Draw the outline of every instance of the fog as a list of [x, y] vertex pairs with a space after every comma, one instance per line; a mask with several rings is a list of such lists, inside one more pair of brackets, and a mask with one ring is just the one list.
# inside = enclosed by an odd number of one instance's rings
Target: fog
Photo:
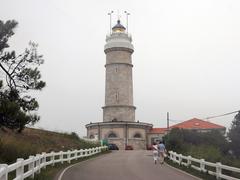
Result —
[[[41, 68], [42, 75], [48, 86], [40, 92], [34, 93], [40, 104], [39, 113], [41, 120], [34, 127], [67, 132], [76, 132], [82, 136], [86, 135], [85, 124], [102, 121], [102, 106], [104, 106], [105, 76], [105, 55], [103, 50], [106, 35], [109, 31], [109, 17], [107, 13], [113, 9], [114, 13], [112, 24], [116, 23], [118, 13], [122, 22], [126, 25], [125, 9], [130, 12], [129, 21], [129, 31], [132, 35], [135, 51], [133, 55], [133, 64], [134, 104], [136, 108], [136, 120], [151, 123], [156, 127], [166, 127], [166, 113], [170, 113], [171, 124], [197, 117], [202, 119], [214, 115], [222, 114], [240, 109], [240, 86], [239, 82], [240, 72], [240, 32], [240, 0], [203, 0], [199, 1], [185, 0], [155, 0], [144, 1], [130, 0], [115, 1], [105, 0], [100, 1], [94, 0], [85, 1], [73, 0], [0, 0], [0, 20], [16, 19], [19, 23], [14, 35], [10, 41], [11, 48], [20, 53], [26, 48], [30, 40], [39, 44], [39, 53], [44, 55], [45, 62]], [[208, 119], [212, 122], [229, 127], [234, 116], [233, 114], [219, 118]]]

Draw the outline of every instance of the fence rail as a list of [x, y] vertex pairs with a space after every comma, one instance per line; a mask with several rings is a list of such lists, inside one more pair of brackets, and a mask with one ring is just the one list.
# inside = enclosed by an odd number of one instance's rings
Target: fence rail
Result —
[[229, 175], [223, 174], [223, 170], [225, 170], [236, 173], [239, 173], [240, 176], [240, 168], [233, 167], [221, 164], [220, 162], [214, 163], [205, 161], [204, 159], [197, 159], [190, 156], [185, 156], [181, 154], [177, 154], [176, 152], [170, 151], [169, 152], [169, 158], [174, 162], [180, 164], [178, 165], [183, 165], [187, 167], [190, 167], [198, 171], [210, 174], [211, 175], [216, 176], [216, 179], [236, 180], [239, 180], [239, 178], [233, 177]]
[[47, 153], [43, 152], [42, 154], [38, 154], [34, 156], [29, 156], [29, 158], [24, 160], [25, 159], [19, 158], [17, 159], [16, 163], [10, 164], [11, 165], [4, 164], [0, 164], [0, 180], [8, 180], [8, 174], [15, 171], [16, 176], [13, 180], [22, 180], [28, 177], [34, 178], [34, 175], [40, 173], [42, 168], [44, 169], [49, 165], [55, 166], [55, 163], [62, 163], [66, 161], [70, 164], [72, 160], [76, 160], [83, 157], [87, 157], [99, 153], [103, 150], [106, 150], [107, 146], [103, 146], [99, 147], [87, 149], [83, 149], [63, 152], [64, 151]]

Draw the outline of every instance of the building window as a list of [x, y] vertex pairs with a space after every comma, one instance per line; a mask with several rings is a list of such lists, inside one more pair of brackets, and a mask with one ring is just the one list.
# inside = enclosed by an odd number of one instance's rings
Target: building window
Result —
[[132, 137], [137, 138], [142, 138], [142, 135], [139, 133], [137, 133]]
[[108, 138], [117, 138], [117, 136], [114, 132], [110, 132], [108, 136]]
[[118, 72], [118, 68], [116, 66], [115, 71]]
[[94, 135], [90, 135], [89, 139], [90, 137], [90, 139], [94, 139]]

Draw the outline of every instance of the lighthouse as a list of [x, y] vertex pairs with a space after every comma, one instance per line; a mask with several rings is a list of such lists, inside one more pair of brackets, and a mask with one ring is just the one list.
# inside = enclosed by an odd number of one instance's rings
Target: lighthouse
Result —
[[132, 44], [132, 39], [130, 35], [126, 33], [126, 29], [121, 23], [119, 19], [116, 25], [112, 29], [112, 33], [106, 37], [106, 43], [104, 47], [104, 51], [106, 55], [106, 62], [105, 66], [106, 70], [105, 89], [105, 105], [103, 108], [103, 122], [107, 122], [111, 121], [115, 122], [118, 121], [122, 121], [135, 122], [135, 111], [136, 107], [133, 104], [133, 92], [132, 69], [133, 68], [132, 61], [132, 53], [134, 52], [134, 48]]
[[120, 19], [118, 19], [116, 25], [112, 26], [110, 34], [106, 38], [106, 42], [104, 46], [104, 52], [106, 56], [105, 71], [106, 71], [105, 82], [105, 103], [103, 107], [103, 118], [102, 122], [92, 122], [86, 125], [87, 131], [87, 136], [89, 139], [102, 140], [105, 142], [116, 144], [119, 149], [125, 149], [129, 147], [136, 149], [146, 149], [147, 145], [149, 141], [147, 135], [147, 133], [151, 130], [153, 125], [151, 124], [138, 121], [135, 121], [135, 111], [136, 107], [134, 106], [133, 97], [133, 83], [132, 70], [133, 66], [132, 61], [132, 55], [134, 51], [134, 48], [132, 44], [132, 39], [126, 30], [126, 29], [121, 23]]

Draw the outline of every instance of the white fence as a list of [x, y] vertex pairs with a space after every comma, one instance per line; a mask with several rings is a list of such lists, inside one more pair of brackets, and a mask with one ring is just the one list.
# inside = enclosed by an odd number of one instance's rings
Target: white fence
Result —
[[13, 164], [9, 165], [5, 164], [0, 164], [0, 180], [8, 180], [8, 174], [11, 172], [15, 171], [16, 176], [13, 180], [22, 180], [28, 177], [34, 178], [34, 174], [36, 173], [40, 173], [41, 169], [44, 168], [44, 169], [49, 165], [55, 166], [55, 163], [62, 163], [66, 161], [70, 164], [72, 160], [76, 160], [79, 158], [91, 156], [95, 154], [99, 153], [107, 148], [106, 146], [103, 146], [94, 148], [87, 149], [83, 149], [70, 151], [62, 152], [64, 151], [47, 153], [38, 154], [35, 156], [31, 156], [27, 159], [25, 160], [21, 158], [17, 159], [17, 162]]
[[222, 173], [222, 170], [227, 170], [233, 172], [240, 173], [240, 168], [237, 168], [221, 164], [220, 162], [214, 163], [208, 162], [203, 159], [197, 159], [190, 156], [184, 156], [181, 154], [177, 154], [176, 152], [170, 151], [169, 152], [170, 156], [169, 157], [172, 161], [179, 164], [179, 165], [183, 165], [187, 167], [190, 167], [201, 172], [207, 173], [211, 175], [216, 176], [216, 179], [236, 180], [239, 180], [239, 178], [233, 177], [230, 176]]

